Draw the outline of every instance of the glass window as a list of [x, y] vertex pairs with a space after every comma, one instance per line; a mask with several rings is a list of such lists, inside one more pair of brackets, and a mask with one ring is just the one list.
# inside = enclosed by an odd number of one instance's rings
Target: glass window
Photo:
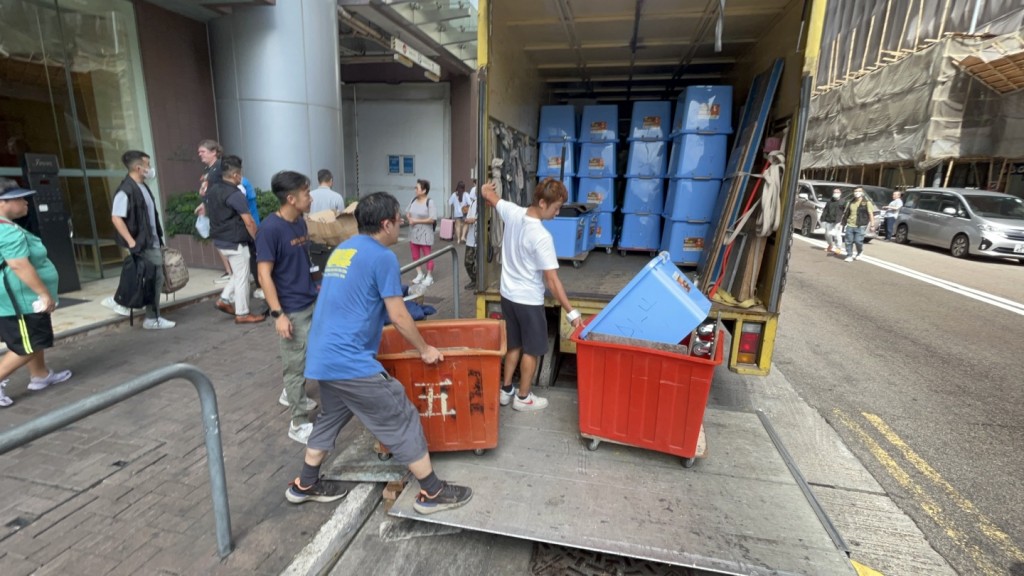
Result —
[[922, 193], [919, 198], [917, 209], [935, 212], [939, 212], [940, 200], [940, 195], [932, 193]]

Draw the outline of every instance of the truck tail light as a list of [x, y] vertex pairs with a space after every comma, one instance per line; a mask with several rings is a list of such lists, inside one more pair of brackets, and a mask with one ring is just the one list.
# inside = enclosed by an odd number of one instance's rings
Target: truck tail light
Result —
[[738, 345], [737, 362], [744, 364], [757, 364], [762, 339], [763, 329], [763, 325], [759, 323], [744, 323], [742, 326]]

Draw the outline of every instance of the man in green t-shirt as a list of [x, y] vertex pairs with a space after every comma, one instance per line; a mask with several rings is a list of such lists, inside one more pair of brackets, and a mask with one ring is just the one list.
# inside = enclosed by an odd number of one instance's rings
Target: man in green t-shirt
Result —
[[[845, 207], [841, 221], [845, 227], [845, 243], [847, 255], [844, 262], [851, 262], [860, 258], [863, 254], [863, 242], [865, 234], [869, 226], [873, 226], [875, 207], [871, 201], [865, 197], [863, 188], [857, 186], [854, 190], [854, 197]], [[857, 249], [856, 253], [852, 250], [855, 245]]]

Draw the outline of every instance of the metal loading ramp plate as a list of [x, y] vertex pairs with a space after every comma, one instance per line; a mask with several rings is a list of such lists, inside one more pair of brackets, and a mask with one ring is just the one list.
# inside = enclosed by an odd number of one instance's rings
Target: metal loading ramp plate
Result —
[[725, 574], [760, 575], [778, 574], [857, 575], [846, 556], [832, 540], [756, 414], [710, 409], [704, 415], [709, 456], [686, 470], [678, 457], [604, 442], [596, 451], [588, 451], [578, 432], [576, 394], [574, 390], [547, 389], [550, 406], [541, 412], [522, 413], [502, 408], [498, 447], [479, 457], [471, 453], [437, 453], [430, 455], [440, 477], [474, 488], [473, 500], [461, 508], [423, 517], [412, 509], [416, 484], [405, 490], [390, 511], [391, 515], [489, 533], [656, 561]]

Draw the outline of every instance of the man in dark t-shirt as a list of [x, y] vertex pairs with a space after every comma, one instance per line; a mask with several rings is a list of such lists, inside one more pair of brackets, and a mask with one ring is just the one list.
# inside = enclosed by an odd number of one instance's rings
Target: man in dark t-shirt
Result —
[[296, 172], [282, 171], [272, 177], [272, 190], [280, 202], [280, 208], [263, 220], [256, 237], [257, 263], [261, 286], [279, 337], [284, 389], [278, 402], [290, 408], [289, 438], [305, 444], [312, 429], [310, 414], [318, 405], [306, 395], [305, 384], [306, 345], [318, 291], [313, 275], [320, 273], [312, 264], [309, 256], [307, 227], [303, 215], [309, 212], [312, 201], [307, 177]]
[[252, 314], [249, 307], [250, 243], [257, 229], [244, 196], [238, 192], [237, 185], [241, 180], [241, 160], [236, 156], [227, 156], [222, 160], [223, 170], [223, 179], [210, 185], [204, 198], [206, 213], [210, 221], [210, 236], [221, 255], [228, 260], [231, 271], [230, 279], [215, 304], [216, 308], [228, 314], [234, 315], [236, 324], [242, 324], [262, 322], [266, 316]]

